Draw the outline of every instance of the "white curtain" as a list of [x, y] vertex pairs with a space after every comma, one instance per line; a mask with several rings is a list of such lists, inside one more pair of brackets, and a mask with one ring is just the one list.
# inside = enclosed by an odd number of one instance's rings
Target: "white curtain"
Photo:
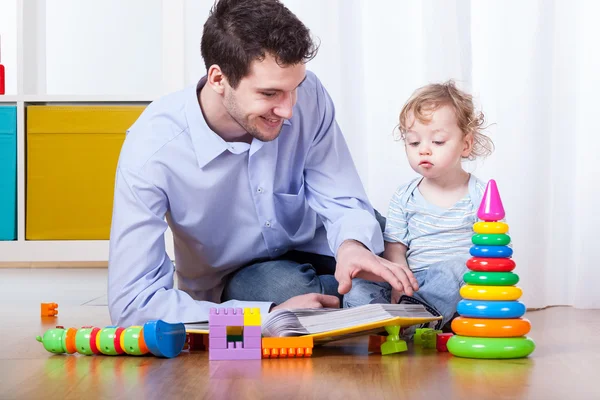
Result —
[[568, 304], [580, 308], [600, 308], [600, 266], [596, 260], [596, 237], [600, 236], [599, 197], [600, 126], [598, 122], [600, 83], [600, 26], [596, 19], [600, 9], [600, 3], [595, 1], [542, 0], [515, 1], [413, 1], [287, 0], [287, 4], [321, 40], [321, 52], [308, 67], [319, 75], [335, 100], [339, 122], [346, 135], [362, 178], [374, 205], [385, 215], [390, 197], [397, 186], [415, 176], [406, 161], [402, 143], [394, 141], [393, 132], [401, 106], [413, 90], [426, 83], [454, 79], [464, 88], [472, 92], [491, 126], [488, 131], [496, 146], [495, 152], [487, 160], [466, 164], [465, 168], [484, 180], [493, 179], [497, 181], [507, 215], [514, 247], [514, 257], [524, 294], [521, 300], [530, 308]]
[[[594, 0], [443, 0], [283, 0], [321, 40], [320, 54], [308, 66], [322, 79], [337, 106], [337, 119], [346, 136], [364, 184], [375, 207], [386, 215], [389, 200], [397, 186], [416, 176], [407, 163], [402, 143], [394, 140], [393, 132], [401, 107], [414, 89], [427, 83], [453, 79], [473, 93], [491, 125], [488, 132], [497, 148], [489, 159], [464, 166], [483, 180], [496, 179], [507, 214], [524, 301], [531, 309], [551, 305], [571, 305], [581, 308], [600, 308], [600, 268], [595, 258], [600, 226], [598, 207], [599, 190], [600, 129], [597, 121], [600, 87], [599, 2]], [[89, 52], [104, 51], [110, 58], [96, 67], [84, 61], [98, 56], [80, 53], [80, 81], [82, 94], [117, 87], [133, 95], [145, 87], [158, 90], [161, 77], [173, 75], [172, 82], [194, 83], [204, 72], [199, 46], [203, 25], [214, 0], [155, 0], [138, 10], [155, 23], [133, 23], [119, 29], [120, 34], [131, 39], [123, 44], [112, 35], [112, 41], [102, 48], [91, 46]], [[65, 41], [78, 42], [67, 35], [60, 36], [60, 20], [57, 14], [47, 21], [47, 39], [53, 51], [47, 60], [49, 73], [53, 71], [52, 60], [65, 59], [73, 46], [55, 46]], [[107, 15], [106, 6], [87, 1], [85, 10], [63, 22], [82, 25], [78, 34], [94, 36], [87, 42], [99, 43], [98, 21], [91, 30], [88, 15]], [[166, 38], [179, 34], [178, 23], [183, 24], [184, 51], [180, 61]], [[162, 48], [162, 69], [174, 64], [169, 70], [138, 68], [134, 66], [154, 63]], [[52, 80], [73, 77], [58, 73], [47, 74], [48, 87], [65, 88]], [[121, 2], [109, 0], [110, 10], [123, 13]], [[156, 34], [162, 28], [164, 44], [157, 42]], [[60, 0], [64, 7], [75, 0]], [[86, 84], [92, 75], [97, 84]], [[10, 63], [10, 49], [3, 47]], [[162, 90], [172, 89], [163, 81]]]

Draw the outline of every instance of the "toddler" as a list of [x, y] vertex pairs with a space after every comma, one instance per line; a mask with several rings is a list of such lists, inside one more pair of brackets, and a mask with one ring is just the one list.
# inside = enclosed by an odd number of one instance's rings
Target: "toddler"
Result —
[[467, 272], [466, 261], [470, 257], [469, 250], [472, 245], [473, 225], [477, 220], [477, 213], [486, 184], [462, 168], [462, 160], [488, 156], [493, 150], [493, 142], [482, 133], [484, 120], [483, 114], [475, 111], [472, 96], [458, 89], [453, 81], [440, 84], [431, 84], [416, 90], [400, 112], [399, 128], [410, 166], [420, 176], [399, 187], [392, 197], [384, 231], [385, 249], [383, 257], [399, 266], [408, 267], [419, 285], [399, 294], [388, 284], [357, 279], [353, 280], [351, 291], [344, 296], [344, 307], [352, 307], [375, 302], [420, 302], [444, 317], [432, 327], [439, 329], [452, 320], [461, 297], [458, 290], [464, 284], [463, 275]]

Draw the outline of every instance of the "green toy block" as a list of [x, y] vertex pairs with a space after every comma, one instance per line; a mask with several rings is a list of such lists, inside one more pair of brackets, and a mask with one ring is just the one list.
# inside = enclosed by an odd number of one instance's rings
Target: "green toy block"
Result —
[[426, 349], [436, 349], [437, 335], [438, 333], [442, 333], [442, 331], [440, 330], [433, 330], [425, 332], [422, 336], [422, 347]]
[[434, 330], [430, 328], [419, 328], [415, 334], [414, 339], [414, 343], [421, 346], [425, 349], [436, 349], [437, 334], [443, 332], [440, 330]]
[[407, 351], [407, 343], [399, 338], [400, 326], [386, 326], [385, 328], [388, 334], [385, 342], [381, 346], [381, 354], [384, 355], [392, 354]]

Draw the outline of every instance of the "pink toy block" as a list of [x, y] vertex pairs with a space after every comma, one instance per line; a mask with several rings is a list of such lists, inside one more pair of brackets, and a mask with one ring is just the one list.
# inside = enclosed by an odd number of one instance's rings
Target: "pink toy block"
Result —
[[209, 325], [210, 329], [214, 326], [244, 326], [244, 317], [242, 308], [211, 308], [209, 316]]
[[260, 326], [244, 326], [243, 334], [244, 338], [249, 337], [261, 337], [262, 332]]
[[249, 349], [261, 349], [262, 343], [262, 338], [260, 337], [244, 337], [244, 348]]
[[495, 180], [492, 179], [488, 182], [477, 214], [480, 220], [489, 222], [502, 220], [505, 216], [505, 212], [503, 206]]
[[227, 349], [227, 338], [225, 337], [209, 337], [209, 350], [216, 349]]
[[209, 352], [209, 360], [244, 360], [261, 359], [261, 348], [254, 349], [242, 348], [242, 342], [228, 342], [228, 349], [215, 349], [211, 348]]
[[226, 338], [227, 336], [227, 327], [225, 326], [211, 326], [209, 330], [209, 337], [212, 338]]

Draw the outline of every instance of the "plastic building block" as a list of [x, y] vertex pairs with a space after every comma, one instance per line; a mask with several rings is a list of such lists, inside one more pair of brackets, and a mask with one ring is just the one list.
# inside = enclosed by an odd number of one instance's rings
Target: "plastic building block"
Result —
[[243, 309], [239, 308], [211, 308], [209, 316], [209, 360], [244, 360], [261, 359], [261, 326], [260, 309], [256, 308], [247, 308]]
[[211, 347], [209, 353], [209, 360], [246, 360], [261, 359], [261, 348], [244, 348], [242, 342], [229, 342], [226, 349], [218, 349]]
[[41, 303], [41, 316], [44, 317], [49, 317], [58, 315], [58, 304], [56, 303]]
[[244, 322], [243, 309], [241, 308], [211, 308], [209, 316], [209, 327], [218, 326], [243, 326]]
[[436, 335], [443, 332], [440, 330], [434, 330], [431, 328], [417, 328], [414, 335], [413, 340], [415, 345], [419, 345], [425, 348], [435, 348], [436, 344]]
[[211, 326], [209, 330], [209, 335], [211, 338], [216, 337], [214, 338], [219, 337], [226, 338], [227, 336], [227, 327], [225, 326]]
[[52, 353], [60, 354], [65, 353], [72, 354], [76, 352], [85, 355], [131, 355], [135, 356], [151, 354], [157, 357], [170, 358], [177, 356], [183, 349], [186, 339], [185, 325], [181, 323], [170, 324], [160, 320], [148, 321], [144, 326], [133, 326], [126, 328], [110, 326], [104, 328], [92, 327], [84, 327], [79, 329], [58, 327], [46, 331], [43, 336], [37, 336], [36, 340], [42, 343], [45, 349]]
[[453, 336], [453, 333], [439, 333], [437, 334], [436, 343], [436, 347], [437, 351], [442, 352], [448, 352], [447, 345], [448, 340]]
[[260, 326], [245, 326], [244, 329], [243, 333], [244, 337], [261, 337], [262, 332]]
[[369, 337], [368, 352], [373, 353], [377, 353], [381, 354], [381, 346], [386, 340], [386, 336], [378, 335], [370, 335]]
[[189, 333], [186, 338], [189, 351], [203, 351], [208, 349], [208, 335], [202, 334], [197, 334]]
[[244, 326], [243, 337], [244, 348], [256, 348], [261, 349], [262, 344], [261, 333], [261, 326]]
[[437, 334], [442, 333], [442, 331], [440, 330], [435, 330], [431, 329], [422, 333], [421, 338], [421, 344], [424, 349], [434, 349], [436, 348], [437, 338]]
[[388, 333], [386, 340], [381, 346], [381, 355], [387, 355], [407, 351], [407, 343], [399, 338], [400, 326], [386, 326], [385, 328]]
[[245, 327], [250, 326], [260, 326], [261, 324], [261, 318], [260, 309], [258, 308], [245, 308], [244, 311], [244, 325]]
[[266, 338], [262, 338], [262, 358], [276, 358], [299, 357], [311, 357], [314, 345], [312, 337], [270, 337]]

